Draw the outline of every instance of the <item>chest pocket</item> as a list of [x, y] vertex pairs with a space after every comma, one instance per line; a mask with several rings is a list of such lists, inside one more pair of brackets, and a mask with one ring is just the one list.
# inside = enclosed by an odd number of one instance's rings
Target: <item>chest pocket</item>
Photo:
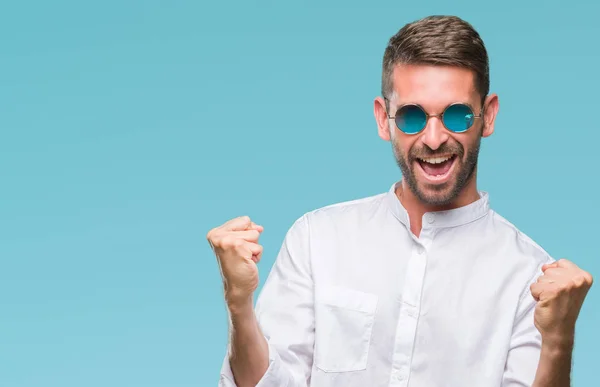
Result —
[[315, 290], [315, 366], [325, 372], [343, 372], [358, 371], [366, 369], [372, 332], [378, 300], [376, 295], [338, 286], [325, 286]]

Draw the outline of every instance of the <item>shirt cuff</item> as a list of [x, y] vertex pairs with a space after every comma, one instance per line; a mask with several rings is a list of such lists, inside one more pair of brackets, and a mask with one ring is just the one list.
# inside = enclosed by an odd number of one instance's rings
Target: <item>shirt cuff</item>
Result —
[[[289, 374], [285, 372], [281, 359], [276, 351], [267, 340], [269, 357], [269, 365], [267, 370], [256, 386], [257, 387], [291, 387], [289, 383], [290, 379]], [[234, 378], [229, 361], [230, 351], [228, 350], [222, 366], [219, 383], [219, 387], [237, 387]]]

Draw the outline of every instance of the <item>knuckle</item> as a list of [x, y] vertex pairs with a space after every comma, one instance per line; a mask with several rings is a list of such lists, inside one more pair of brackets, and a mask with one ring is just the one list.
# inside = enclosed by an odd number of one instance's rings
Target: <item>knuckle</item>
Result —
[[572, 287], [569, 283], [565, 283], [558, 285], [556, 288], [556, 294], [559, 295], [563, 295], [568, 292], [569, 292]]
[[238, 249], [244, 245], [244, 241], [241, 239], [237, 238], [233, 238], [232, 242], [232, 247]]
[[586, 280], [584, 276], [576, 276], [572, 281], [576, 288], [579, 288], [584, 286], [586, 282]]
[[214, 228], [210, 230], [209, 230], [206, 235], [206, 239], [209, 241], [213, 240], [214, 238], [215, 229]]
[[222, 247], [222, 242], [223, 238], [221, 234], [215, 231], [213, 231], [208, 238], [208, 242], [214, 247]]
[[589, 287], [593, 284], [593, 279], [590, 273], [583, 271], [574, 279], [575, 284], [579, 287]]
[[233, 247], [235, 239], [230, 235], [225, 235], [227, 236], [223, 236], [220, 240], [220, 244], [222, 247], [227, 249]]

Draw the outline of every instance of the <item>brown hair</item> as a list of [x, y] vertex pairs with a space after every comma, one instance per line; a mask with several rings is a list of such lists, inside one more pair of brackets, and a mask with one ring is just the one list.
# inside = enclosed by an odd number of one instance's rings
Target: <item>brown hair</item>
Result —
[[483, 102], [489, 91], [489, 60], [485, 46], [477, 31], [467, 22], [455, 16], [439, 16], [435, 15], [423, 18], [408, 24], [403, 27], [390, 39], [383, 58], [382, 84], [382, 95], [387, 99], [391, 98], [393, 90], [393, 69], [398, 64], [422, 64], [455, 66], [473, 70], [475, 74], [475, 87], [480, 94]]

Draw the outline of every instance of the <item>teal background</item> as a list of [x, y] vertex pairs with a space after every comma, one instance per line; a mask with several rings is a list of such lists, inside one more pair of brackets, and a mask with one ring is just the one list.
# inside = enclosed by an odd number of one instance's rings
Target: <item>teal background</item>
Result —
[[[598, 252], [598, 191], [597, 154], [600, 131], [597, 116], [600, 58], [597, 48], [599, 5], [581, 1], [426, 2], [290, 1], [119, 1], [85, 2], [60, 0], [5, 2], [0, 6], [0, 333], [0, 387], [64, 386], [215, 386], [228, 337], [218, 266], [204, 238], [209, 229], [244, 213], [266, 227], [261, 239], [266, 251], [260, 267], [263, 282], [289, 226], [305, 212], [325, 205], [384, 192], [400, 177], [389, 144], [378, 138], [371, 103], [379, 92], [381, 58], [388, 39], [405, 23], [430, 14], [456, 14], [471, 22], [481, 33], [491, 56], [491, 89], [501, 97], [496, 133], [482, 144], [479, 188], [490, 192], [492, 206], [556, 257], [568, 257], [600, 279]], [[600, 315], [600, 285], [593, 286], [578, 321], [573, 377], [575, 386], [590, 386], [597, 382]]]

